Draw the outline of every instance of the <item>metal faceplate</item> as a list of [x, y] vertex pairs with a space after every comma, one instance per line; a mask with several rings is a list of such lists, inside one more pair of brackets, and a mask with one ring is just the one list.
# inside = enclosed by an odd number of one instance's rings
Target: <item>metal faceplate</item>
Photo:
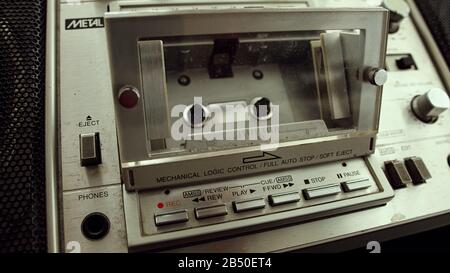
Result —
[[[61, 241], [62, 249], [66, 251], [97, 252], [138, 250], [158, 241], [157, 247], [165, 247], [165, 242], [174, 243], [171, 252], [262, 252], [295, 250], [365, 234], [368, 240], [383, 240], [385, 236], [384, 230], [391, 230], [397, 237], [405, 234], [397, 229], [411, 224], [411, 231], [417, 232], [449, 223], [432, 221], [438, 216], [444, 216], [450, 214], [450, 182], [450, 168], [447, 161], [450, 149], [450, 111], [443, 113], [435, 124], [424, 124], [415, 117], [410, 108], [412, 98], [436, 87], [445, 89], [444, 85], [417, 28], [421, 26], [413, 9], [414, 18], [407, 18], [402, 22], [399, 32], [389, 36], [387, 61], [389, 80], [384, 88], [379, 131], [375, 152], [361, 169], [365, 174], [372, 167], [371, 178], [378, 177], [383, 185], [384, 177], [383, 171], [385, 161], [417, 156], [422, 158], [432, 177], [423, 184], [416, 186], [409, 184], [404, 188], [396, 191], [393, 199], [389, 201], [382, 199], [379, 192], [337, 201], [324, 197], [324, 204], [294, 209], [298, 206], [314, 203], [299, 194], [299, 205], [288, 204], [272, 208], [268, 202], [268, 197], [272, 192], [258, 192], [258, 196], [263, 197], [267, 212], [275, 212], [264, 216], [248, 218], [235, 213], [229, 202], [243, 197], [226, 198], [228, 214], [219, 219], [233, 221], [217, 223], [214, 218], [195, 220], [193, 199], [171, 197], [181, 196], [185, 190], [171, 187], [169, 196], [162, 192], [166, 188], [142, 193], [142, 198], [135, 192], [127, 192], [121, 184], [111, 80], [109, 70], [106, 36], [102, 19], [109, 5], [120, 3], [115, 1], [83, 1], [60, 1], [57, 40], [58, 57], [57, 61], [58, 103], [59, 122], [56, 126], [59, 131], [60, 183]], [[158, 202], [144, 200], [146, 195], [154, 195], [164, 203], [164, 212], [172, 211], [166, 204], [177, 205], [172, 199], [183, 199], [190, 221], [172, 228], [168, 226], [154, 227], [154, 214], [158, 213]], [[79, 135], [100, 132], [102, 159], [102, 164], [96, 167], [85, 168], [80, 165]], [[81, 233], [81, 224], [85, 216], [99, 211], [109, 217], [111, 225], [109, 234], [100, 240], [88, 240]], [[267, 228], [254, 233], [249, 225], [245, 228], [246, 234], [214, 239], [208, 242], [199, 241], [184, 247], [176, 246], [181, 240], [204, 231], [208, 238], [227, 235], [224, 230], [233, 230], [241, 223], [263, 219], [257, 227]], [[257, 178], [250, 176], [248, 180], [234, 179], [229, 184], [225, 181], [188, 187], [206, 196], [213, 196], [212, 189], [220, 185], [246, 185], [260, 182], [277, 176], [267, 172]], [[376, 5], [381, 1], [353, 1], [323, 0], [315, 2], [316, 6], [338, 7], [366, 7]], [[340, 160], [327, 166], [316, 165], [317, 173], [314, 177], [324, 176], [337, 182], [344, 182], [334, 172], [342, 173], [344, 169]], [[417, 65], [417, 69], [398, 71], [395, 65], [396, 57], [412, 54]], [[304, 188], [302, 169], [294, 169], [285, 172], [299, 178], [295, 183], [294, 193]], [[345, 204], [354, 209], [361, 209], [378, 203], [370, 200], [386, 201], [386, 205], [338, 215]], [[279, 217], [299, 221], [306, 219], [305, 215], [312, 215], [311, 221], [282, 226]], [[418, 225], [421, 220], [430, 220], [426, 227]], [[78, 200], [80, 196], [93, 196], [94, 199]], [[353, 247], [365, 245], [366, 241], [358, 241]], [[293, 192], [286, 188], [273, 193]], [[189, 229], [180, 229], [180, 225], [190, 225]], [[108, 199], [100, 192], [108, 191]], [[207, 204], [219, 204], [217, 199]], [[249, 215], [256, 212], [247, 211], [242, 214]], [[350, 167], [354, 161], [346, 161]], [[162, 233], [153, 233], [156, 229]], [[344, 198], [347, 193], [340, 193]], [[377, 235], [370, 235], [378, 230]]]
[[[109, 76], [108, 56], [106, 50], [106, 39], [102, 17], [107, 8], [105, 4], [101, 2], [84, 3], [77, 5], [73, 3], [60, 3], [59, 14], [57, 47], [58, 51], [57, 71], [59, 115], [59, 142], [60, 164], [59, 175], [61, 179], [61, 188], [62, 234], [61, 250], [67, 252], [126, 252], [128, 248], [122, 197], [122, 189], [117, 148], [114, 116], [112, 108], [112, 98], [107, 94], [111, 87]], [[80, 159], [80, 135], [99, 133], [102, 163], [96, 166], [82, 167]], [[108, 217], [110, 224], [109, 233], [103, 238], [99, 240], [89, 240], [82, 233], [81, 225], [86, 216], [99, 211]]]
[[[121, 185], [113, 185], [115, 186], [99, 187], [75, 191], [65, 192], [63, 198], [64, 209], [63, 214], [65, 217], [64, 226], [65, 250], [68, 252], [123, 252], [127, 251], [127, 237], [123, 215], [122, 190]], [[109, 219], [109, 232], [105, 237], [100, 240], [96, 240], [88, 239], [83, 235], [81, 227], [84, 219], [92, 213], [101, 213]]]

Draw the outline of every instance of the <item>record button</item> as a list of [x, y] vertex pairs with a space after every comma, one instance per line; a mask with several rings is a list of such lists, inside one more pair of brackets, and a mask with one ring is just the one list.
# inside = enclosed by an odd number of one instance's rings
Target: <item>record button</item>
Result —
[[187, 210], [180, 210], [182, 211], [178, 211], [161, 214], [156, 214], [155, 217], [155, 224], [156, 226], [160, 226], [172, 224], [187, 222], [189, 219], [188, 215]]

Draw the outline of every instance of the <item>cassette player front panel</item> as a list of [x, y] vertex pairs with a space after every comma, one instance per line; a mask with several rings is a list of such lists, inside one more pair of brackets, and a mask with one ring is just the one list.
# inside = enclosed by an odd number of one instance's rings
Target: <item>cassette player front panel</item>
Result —
[[[267, 174], [193, 186], [162, 189], [158, 190], [142, 191], [137, 194], [125, 192], [125, 209], [130, 212], [137, 210], [139, 219], [136, 223], [142, 230], [131, 231], [131, 234], [141, 234], [140, 243], [146, 242], [146, 248], [159, 248], [169, 246], [175, 238], [177, 243], [227, 235], [240, 232], [242, 228], [253, 229], [297, 221], [306, 220], [346, 211], [357, 206], [378, 205], [392, 197], [392, 190], [383, 176], [373, 170], [371, 160], [366, 158], [357, 158], [345, 161], [341, 161], [285, 171], [273, 172]], [[135, 218], [128, 229], [133, 229]]]

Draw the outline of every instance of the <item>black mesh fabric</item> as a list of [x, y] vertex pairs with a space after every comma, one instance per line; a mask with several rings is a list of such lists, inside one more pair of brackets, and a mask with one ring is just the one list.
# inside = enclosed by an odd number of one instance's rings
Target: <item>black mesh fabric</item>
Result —
[[45, 103], [44, 99], [45, 45], [45, 24], [46, 0], [0, 0], [0, 253], [23, 252], [46, 252], [45, 188], [44, 152], [44, 119]]
[[422, 14], [427, 24], [443, 55], [446, 60], [448, 66], [450, 67], [450, 0], [416, 0], [415, 2]]

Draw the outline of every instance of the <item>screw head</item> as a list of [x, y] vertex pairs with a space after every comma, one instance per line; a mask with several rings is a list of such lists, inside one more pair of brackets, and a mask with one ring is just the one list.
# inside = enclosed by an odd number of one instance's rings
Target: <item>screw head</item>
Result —
[[178, 79], [178, 83], [183, 86], [186, 86], [190, 84], [191, 80], [188, 76], [184, 75], [181, 75]]
[[260, 70], [254, 70], [252, 73], [253, 77], [257, 80], [260, 80], [264, 78], [264, 75], [262, 71]]

